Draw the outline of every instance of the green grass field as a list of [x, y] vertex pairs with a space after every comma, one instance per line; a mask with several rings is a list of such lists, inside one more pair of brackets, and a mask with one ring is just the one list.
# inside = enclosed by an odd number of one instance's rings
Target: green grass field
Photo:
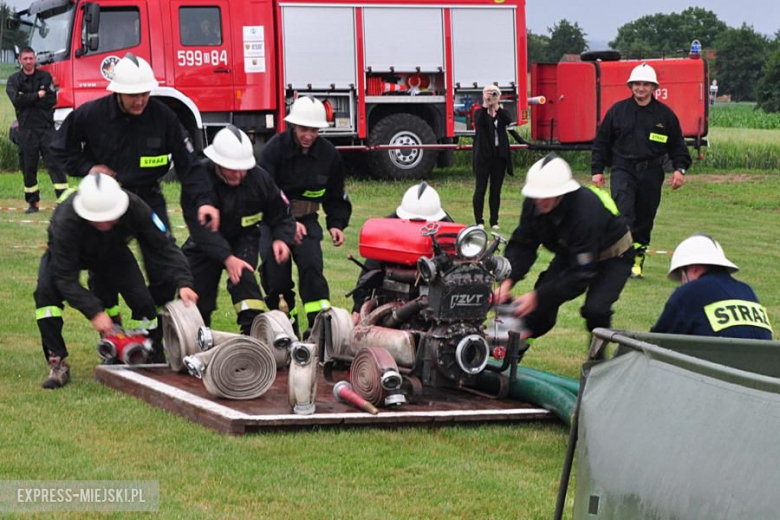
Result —
[[[0, 210], [0, 253], [3, 267], [0, 302], [0, 480], [159, 480], [161, 515], [167, 518], [502, 518], [545, 519], [552, 516], [568, 432], [560, 423], [513, 426], [466, 426], [437, 429], [330, 430], [252, 435], [238, 438], [224, 436], [93, 382], [97, 337], [81, 314], [66, 308], [65, 337], [71, 353], [72, 384], [60, 391], [42, 391], [39, 384], [47, 372], [35, 323], [32, 294], [53, 198], [50, 182], [41, 175], [44, 211], [29, 218], [16, 211]], [[665, 190], [652, 248], [667, 251], [692, 232], [709, 232], [721, 241], [730, 259], [744, 269], [737, 276], [754, 287], [776, 325], [780, 322], [780, 198], [780, 174], [692, 175], [680, 191]], [[345, 255], [356, 253], [360, 224], [367, 218], [392, 212], [408, 185], [350, 180], [348, 186], [355, 208], [345, 247], [323, 246], [334, 305], [344, 307], [357, 272]], [[580, 300], [564, 305], [556, 329], [534, 344], [523, 364], [577, 378], [588, 340], [578, 311]], [[649, 330], [675, 286], [665, 278], [670, 256], [656, 253], [649, 258], [645, 280], [630, 281], [615, 309], [614, 328]], [[452, 170], [433, 179], [447, 209], [458, 221], [471, 222], [472, 177], [465, 170]], [[519, 218], [521, 174], [505, 184], [501, 223], [507, 237]], [[19, 173], [0, 176], [0, 208], [23, 208]], [[220, 330], [236, 331], [234, 312], [223, 290], [213, 326]], [[177, 208], [177, 185], [168, 185], [165, 190], [173, 208]], [[538, 269], [517, 287], [516, 292], [530, 289]], [[175, 225], [183, 225], [180, 211], [171, 215]], [[185, 237], [185, 230], [176, 228], [179, 244]], [[578, 178], [586, 181], [585, 170], [578, 170]], [[550, 259], [543, 253], [538, 264]]]

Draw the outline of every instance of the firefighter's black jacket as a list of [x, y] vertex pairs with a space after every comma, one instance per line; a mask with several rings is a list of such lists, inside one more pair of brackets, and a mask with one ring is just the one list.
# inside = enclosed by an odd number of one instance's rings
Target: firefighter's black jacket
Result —
[[[20, 71], [11, 75], [7, 82], [6, 91], [14, 106], [20, 127], [35, 128], [44, 128], [53, 127], [53, 109], [57, 101], [56, 90], [53, 84], [52, 77], [48, 72], [36, 68], [33, 74], [27, 75]], [[43, 97], [37, 96], [41, 86], [46, 93]]]
[[170, 165], [168, 154], [172, 155], [183, 191], [190, 193], [198, 205], [211, 204], [211, 187], [205, 171], [195, 155], [193, 147], [174, 112], [157, 99], [150, 98], [147, 107], [140, 116], [127, 115], [120, 109], [115, 95], [111, 94], [87, 103], [68, 115], [51, 144], [52, 154], [68, 175], [80, 177], [87, 175], [90, 169], [97, 164], [105, 164], [117, 172], [117, 181], [126, 189], [133, 191], [143, 190], [153, 186], [168, 172]]
[[294, 243], [295, 223], [288, 205], [266, 171], [256, 166], [249, 170], [239, 186], [231, 187], [217, 177], [214, 164], [206, 160], [204, 164], [213, 187], [214, 204], [220, 211], [220, 226], [218, 232], [212, 232], [198, 223], [197, 208], [191, 197], [182, 194], [181, 204], [190, 233], [190, 242], [194, 242], [203, 253], [223, 264], [228, 256], [234, 254], [230, 244], [241, 235], [249, 234], [260, 236], [259, 222], [263, 222], [270, 228], [273, 240], [282, 240], [290, 246]]
[[580, 187], [575, 191], [565, 194], [557, 207], [547, 214], [540, 214], [532, 198], [526, 198], [523, 204], [519, 226], [514, 230], [505, 250], [505, 257], [510, 261], [512, 268], [511, 278], [514, 284], [523, 279], [536, 261], [538, 248], [542, 245], [556, 255], [565, 259], [568, 266], [555, 280], [548, 280], [536, 289], [539, 303], [559, 305], [576, 297], [584, 292], [592, 279], [596, 276], [598, 259], [601, 253], [617, 242], [629, 231], [623, 219], [612, 214], [604, 205], [597, 195], [585, 187]]
[[293, 128], [273, 137], [263, 149], [259, 164], [268, 172], [275, 183], [284, 193], [290, 201], [305, 200], [322, 204], [326, 217], [326, 228], [344, 229], [348, 226], [352, 210], [352, 206], [347, 196], [344, 185], [344, 167], [339, 153], [331, 143], [322, 137], [317, 138], [307, 153], [303, 153], [293, 137]]
[[648, 105], [640, 107], [632, 97], [616, 103], [608, 110], [600, 126], [593, 146], [591, 170], [593, 174], [602, 173], [606, 167], [629, 166], [638, 162], [651, 160], [668, 155], [675, 170], [686, 169], [691, 165], [691, 159], [685, 143], [678, 118], [668, 106], [652, 97]]
[[73, 307], [90, 319], [105, 309], [104, 305], [93, 293], [82, 286], [79, 281], [80, 271], [89, 270], [99, 273], [114, 260], [114, 253], [119, 248], [128, 248], [127, 243], [133, 236], [145, 253], [180, 287], [193, 287], [193, 281], [186, 258], [170, 237], [170, 233], [146, 203], [133, 193], [129, 193], [129, 208], [112, 229], [102, 233], [76, 213], [73, 204], [75, 194], [59, 205], [54, 212], [48, 231], [49, 266], [52, 278], [62, 297]]

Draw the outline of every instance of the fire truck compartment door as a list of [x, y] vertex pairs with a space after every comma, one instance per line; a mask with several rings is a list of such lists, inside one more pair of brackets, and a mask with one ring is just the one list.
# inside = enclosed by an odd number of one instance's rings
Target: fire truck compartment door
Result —
[[596, 72], [594, 64], [590, 62], [565, 62], [558, 64], [557, 81], [557, 95], [553, 102], [557, 104], [556, 134], [561, 143], [573, 143], [590, 142], [595, 139], [597, 128], [597, 107]]
[[418, 66], [422, 72], [437, 72], [444, 69], [443, 35], [442, 9], [407, 7], [402, 8], [366, 7], [364, 11], [365, 65], [371, 68], [373, 72], [388, 72], [392, 66], [396, 72], [414, 72]]
[[282, 8], [283, 38], [284, 85], [291, 84], [293, 89], [308, 89], [309, 84], [314, 89], [330, 89], [332, 84], [338, 89], [348, 89], [357, 84], [356, 75], [356, 58], [355, 29], [353, 9], [349, 7], [331, 7], [287, 6]]
[[518, 84], [517, 67], [517, 50], [515, 30], [515, 9], [511, 7], [500, 7], [496, 5], [489, 8], [451, 8], [453, 51], [453, 82], [470, 87], [475, 83], [481, 87], [496, 82], [502, 86]]

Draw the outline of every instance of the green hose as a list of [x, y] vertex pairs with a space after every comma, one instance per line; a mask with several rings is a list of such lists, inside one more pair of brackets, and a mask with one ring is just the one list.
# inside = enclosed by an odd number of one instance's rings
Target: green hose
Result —
[[[531, 368], [521, 366], [517, 368], [519, 374], [525, 374], [544, 380], [568, 390], [576, 396], [579, 392], [580, 385], [578, 380], [566, 377], [560, 375]], [[508, 375], [509, 371], [504, 373]]]

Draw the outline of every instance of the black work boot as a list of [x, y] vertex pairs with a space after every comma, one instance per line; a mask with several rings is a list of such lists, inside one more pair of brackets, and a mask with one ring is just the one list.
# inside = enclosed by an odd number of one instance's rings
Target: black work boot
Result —
[[24, 214], [30, 214], [39, 212], [39, 206], [37, 202], [33, 203], [32, 203], [24, 210]]
[[70, 378], [69, 373], [69, 367], [65, 360], [58, 356], [51, 356], [49, 359], [50, 371], [48, 376], [42, 384], [42, 388], [47, 389], [55, 389], [60, 388], [68, 383]]
[[163, 333], [162, 320], [158, 317], [158, 325], [156, 328], [149, 331], [149, 338], [152, 342], [152, 352], [150, 356], [149, 363], [154, 364], [166, 364], [166, 359], [163, 344]]

